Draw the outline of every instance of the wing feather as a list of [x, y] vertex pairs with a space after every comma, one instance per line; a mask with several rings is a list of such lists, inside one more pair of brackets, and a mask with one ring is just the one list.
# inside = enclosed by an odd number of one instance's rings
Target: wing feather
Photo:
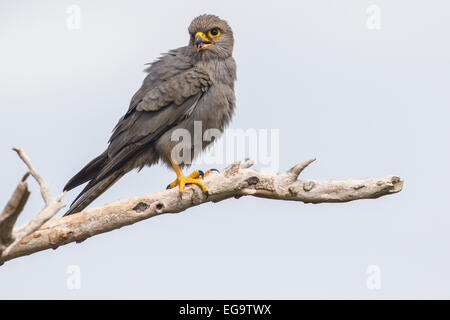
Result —
[[[192, 111], [192, 106], [195, 105], [202, 95], [210, 87], [210, 80], [208, 74], [199, 68], [192, 68], [177, 75], [159, 84], [144, 95], [142, 99], [130, 113], [121, 118], [110, 140], [110, 145], [108, 149], [108, 156], [113, 157], [127, 145], [137, 143], [141, 145], [151, 142], [156, 137], [160, 136], [162, 128], [168, 129]], [[139, 143], [141, 139], [145, 139], [145, 143]]]

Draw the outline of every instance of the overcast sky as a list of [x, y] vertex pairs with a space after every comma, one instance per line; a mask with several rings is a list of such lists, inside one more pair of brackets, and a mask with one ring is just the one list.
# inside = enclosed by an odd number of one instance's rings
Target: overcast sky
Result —
[[[214, 13], [227, 20], [235, 32], [234, 56], [238, 64], [237, 109], [230, 129], [279, 130], [279, 170], [285, 170], [300, 162], [317, 156], [318, 160], [301, 174], [308, 179], [339, 179], [399, 175], [406, 181], [403, 192], [375, 200], [363, 200], [342, 204], [307, 204], [248, 198], [205, 204], [175, 215], [164, 215], [88, 239], [80, 244], [71, 244], [10, 261], [0, 267], [0, 298], [365, 298], [450, 298], [449, 215], [449, 161], [450, 45], [448, 40], [450, 3], [446, 1], [282, 1], [122, 1], [0, 1], [0, 143], [1, 167], [0, 204], [4, 205], [26, 169], [10, 147], [23, 147], [41, 174], [51, 183], [53, 195], [59, 193], [69, 178], [105, 148], [110, 133], [144, 78], [144, 64], [153, 61], [159, 54], [188, 43], [188, 23], [200, 13]], [[173, 172], [159, 165], [130, 173], [94, 202], [94, 206], [163, 189], [175, 177]], [[32, 195], [17, 225], [29, 220], [43, 205], [37, 186], [31, 179]], [[74, 289], [67, 285], [73, 267], [80, 272], [80, 289]], [[381, 287], [372, 290], [366, 283], [376, 273]], [[65, 200], [70, 203], [80, 189], [69, 192]], [[80, 8], [80, 24], [71, 19]], [[226, 162], [215, 166], [225, 168]]]

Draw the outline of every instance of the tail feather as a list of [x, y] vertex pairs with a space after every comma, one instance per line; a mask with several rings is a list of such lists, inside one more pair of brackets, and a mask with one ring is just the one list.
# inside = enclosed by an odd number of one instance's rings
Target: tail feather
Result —
[[99, 196], [104, 192], [126, 173], [122, 170], [118, 170], [111, 173], [111, 174], [99, 181], [95, 179], [90, 182], [77, 197], [74, 202], [69, 209], [64, 215], [65, 216], [76, 213], [81, 211], [85, 208]]
[[64, 187], [64, 191], [68, 191], [90, 180], [94, 179], [106, 164], [108, 161], [108, 157], [107, 150], [100, 155], [91, 161], [72, 178], [69, 181]]
[[79, 212], [85, 208], [119, 179], [130, 169], [126, 164], [132, 157], [138, 156], [143, 149], [141, 145], [136, 144], [132, 144], [125, 147], [119, 152], [111, 158], [108, 155], [108, 150], [104, 152], [99, 156], [90, 162], [65, 185], [64, 190], [70, 190], [88, 181], [90, 181], [75, 199], [70, 208], [65, 214], [64, 216]]

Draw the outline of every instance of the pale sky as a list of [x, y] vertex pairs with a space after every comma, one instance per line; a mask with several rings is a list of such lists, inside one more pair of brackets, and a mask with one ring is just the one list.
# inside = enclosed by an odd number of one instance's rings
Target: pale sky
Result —
[[[17, 146], [25, 150], [40, 173], [50, 182], [53, 194], [59, 194], [67, 180], [90, 160], [104, 150], [111, 131], [145, 76], [144, 65], [170, 49], [185, 45], [188, 41], [187, 27], [194, 17], [203, 13], [214, 13], [227, 20], [235, 32], [234, 56], [239, 67], [236, 85], [237, 107], [230, 129], [279, 130], [279, 170], [286, 170], [297, 163], [314, 157], [318, 160], [305, 170], [301, 177], [322, 180], [398, 175], [406, 182], [402, 193], [374, 200], [363, 200], [342, 204], [307, 204], [250, 198], [205, 204], [174, 215], [164, 215], [91, 238], [80, 244], [71, 244], [9, 261], [0, 267], [0, 298], [173, 298], [184, 299], [375, 298], [450, 298], [449, 211], [449, 163], [450, 45], [448, 41], [450, 3], [446, 1], [311, 1], [132, 1], [2, 1], [0, 5], [0, 109], [2, 122], [0, 140], [1, 169], [0, 204], [5, 204], [26, 169], [10, 147]], [[126, 175], [92, 205], [97, 206], [116, 200], [164, 189], [175, 177], [174, 173], [160, 165]], [[30, 219], [43, 205], [37, 185], [30, 179], [31, 197], [17, 225]], [[67, 9], [73, 5], [80, 9], [80, 29], [70, 30]], [[80, 271], [80, 289], [70, 289], [67, 285], [71, 265]], [[371, 4], [380, 10], [379, 30], [367, 27]], [[370, 265], [379, 271], [380, 288], [373, 290], [367, 287]], [[69, 204], [81, 189], [75, 189], [63, 199]], [[229, 163], [225, 162], [214, 166], [221, 170]]]

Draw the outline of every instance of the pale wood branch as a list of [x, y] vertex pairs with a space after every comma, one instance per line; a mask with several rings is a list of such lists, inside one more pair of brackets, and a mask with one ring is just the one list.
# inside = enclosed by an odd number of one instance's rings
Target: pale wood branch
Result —
[[[49, 184], [40, 176], [23, 150], [18, 148], [13, 148], [28, 168], [29, 172], [24, 177], [17, 187], [11, 198], [0, 217], [0, 262], [14, 249], [17, 244], [21, 242], [24, 238], [40, 228], [46, 222], [54, 216], [59, 210], [65, 206], [61, 201], [65, 193], [63, 193], [56, 198], [52, 198]], [[28, 187], [25, 181], [30, 173], [39, 184], [42, 197], [45, 203], [44, 207], [38, 215], [19, 228], [13, 229], [18, 216], [23, 209], [28, 199], [29, 194]]]
[[51, 197], [50, 188], [48, 183], [38, 174], [27, 155], [25, 153], [22, 149], [14, 147], [15, 148], [12, 148], [18, 155], [29, 169], [29, 173], [33, 176], [40, 186], [42, 198], [43, 198], [46, 204], [47, 204], [52, 201]]
[[13, 228], [16, 221], [19, 215], [22, 211], [28, 199], [30, 193], [28, 190], [28, 185], [24, 180], [26, 176], [18, 184], [10, 199], [6, 205], [0, 216], [0, 258], [4, 250], [14, 241]]
[[205, 184], [210, 192], [208, 197], [196, 186], [188, 186], [181, 197], [177, 188], [132, 198], [116, 201], [103, 207], [93, 208], [76, 214], [50, 220], [44, 224], [37, 230], [23, 239], [13, 248], [0, 258], [0, 263], [18, 257], [27, 255], [50, 248], [56, 248], [74, 241], [79, 242], [98, 234], [103, 233], [165, 213], [177, 213], [209, 201], [216, 202], [233, 197], [252, 196], [281, 200], [298, 201], [306, 203], [345, 202], [360, 199], [370, 199], [396, 193], [402, 190], [403, 183], [398, 176], [387, 176], [379, 178], [353, 179], [341, 181], [331, 181], [297, 180], [298, 176], [314, 159], [297, 165], [285, 172], [276, 174], [262, 173], [249, 168], [254, 164], [249, 158], [231, 165], [224, 169], [222, 173], [208, 175], [205, 179]]

